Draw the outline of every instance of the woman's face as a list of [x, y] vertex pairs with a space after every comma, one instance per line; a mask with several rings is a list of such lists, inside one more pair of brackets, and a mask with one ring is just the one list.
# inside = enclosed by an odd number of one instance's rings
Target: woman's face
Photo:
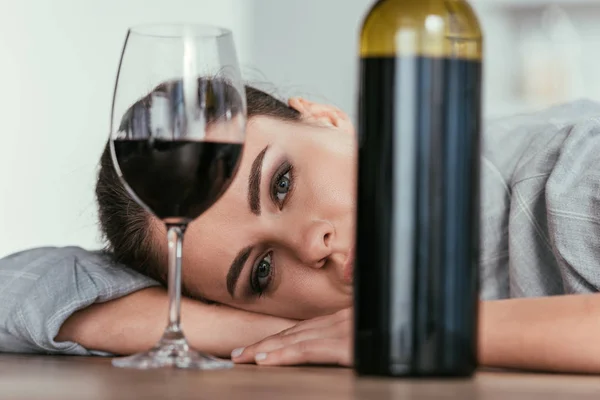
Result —
[[[192, 293], [220, 303], [251, 311], [297, 319], [303, 319], [334, 312], [352, 304], [352, 271], [354, 247], [355, 173], [355, 138], [352, 129], [299, 122], [287, 122], [267, 117], [256, 117], [249, 121], [243, 157], [237, 175], [228, 190], [218, 202], [189, 226], [185, 236], [183, 278], [187, 289]], [[164, 233], [161, 228], [156, 240], [162, 241]]]

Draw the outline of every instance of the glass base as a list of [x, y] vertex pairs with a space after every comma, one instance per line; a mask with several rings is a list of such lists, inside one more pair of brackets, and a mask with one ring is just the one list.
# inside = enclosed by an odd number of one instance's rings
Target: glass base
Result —
[[204, 370], [228, 369], [233, 367], [234, 363], [228, 360], [225, 360], [206, 354], [191, 349], [185, 339], [171, 340], [165, 340], [163, 339], [150, 351], [112, 360], [112, 365], [121, 368], [144, 369], [169, 368]]

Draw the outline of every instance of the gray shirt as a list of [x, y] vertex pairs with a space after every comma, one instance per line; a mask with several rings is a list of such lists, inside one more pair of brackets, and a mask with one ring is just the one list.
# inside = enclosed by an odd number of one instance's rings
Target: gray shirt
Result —
[[67, 318], [76, 311], [95, 303], [105, 302], [157, 284], [153, 281], [123, 266], [113, 263], [108, 256], [100, 252], [91, 252], [75, 247], [64, 248], [40, 248], [14, 254], [0, 260], [0, 352], [45, 353], [81, 355], [103, 354], [86, 349], [77, 343], [65, 342], [58, 342], [54, 340], [60, 328]]
[[[492, 299], [597, 292], [600, 286], [600, 105], [585, 100], [534, 114], [491, 121], [486, 125], [482, 161], [481, 270], [482, 300]], [[100, 354], [74, 343], [58, 343], [54, 339], [63, 322], [76, 311], [97, 302], [105, 302], [157, 283], [121, 265], [117, 265], [101, 253], [71, 248], [44, 248], [21, 252], [0, 260], [0, 352], [37, 352], [75, 354]]]
[[598, 292], [600, 288], [600, 104], [587, 101], [579, 101], [549, 109], [544, 112], [492, 121], [486, 125], [484, 150], [482, 160], [482, 184], [481, 249], [480, 264], [483, 299], [494, 299]]

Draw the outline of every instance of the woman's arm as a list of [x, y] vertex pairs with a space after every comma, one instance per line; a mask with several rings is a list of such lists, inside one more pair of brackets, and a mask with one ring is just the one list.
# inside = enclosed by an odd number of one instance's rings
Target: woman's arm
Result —
[[600, 294], [593, 294], [505, 300], [485, 302], [481, 304], [480, 318], [479, 351], [480, 364], [489, 366], [561, 372], [590, 373], [600, 373]]
[[[167, 322], [168, 295], [162, 288], [148, 288], [118, 299], [99, 304], [95, 304], [72, 315], [62, 326], [55, 340], [59, 342], [75, 342], [88, 349], [118, 354], [129, 354], [146, 350], [154, 346], [162, 334]], [[228, 357], [233, 349], [249, 345], [294, 325], [294, 321], [239, 310], [219, 305], [210, 305], [187, 299], [182, 299], [182, 326], [190, 344], [200, 350], [222, 357]]]
[[[88, 355], [108, 352], [126, 354], [148, 349], [156, 343], [166, 325], [167, 307], [166, 293], [153, 281], [128, 268], [114, 263], [108, 255], [75, 247], [41, 248], [20, 252], [0, 259], [0, 328], [0, 352]], [[221, 355], [227, 355], [234, 347], [254, 342], [288, 327], [294, 323], [281, 319], [252, 314], [219, 306], [213, 306], [185, 300], [183, 304], [183, 326], [192, 343], [201, 349]]]

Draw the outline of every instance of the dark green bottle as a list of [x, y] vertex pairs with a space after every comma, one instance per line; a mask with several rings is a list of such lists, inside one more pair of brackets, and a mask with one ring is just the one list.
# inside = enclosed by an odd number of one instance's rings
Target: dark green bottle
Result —
[[358, 205], [357, 210], [357, 250], [355, 270], [355, 367], [358, 375], [409, 376], [472, 376], [477, 364], [480, 132], [481, 116], [482, 56], [482, 34], [477, 18], [466, 0], [379, 0], [365, 18], [360, 40], [361, 73], [360, 80]]

